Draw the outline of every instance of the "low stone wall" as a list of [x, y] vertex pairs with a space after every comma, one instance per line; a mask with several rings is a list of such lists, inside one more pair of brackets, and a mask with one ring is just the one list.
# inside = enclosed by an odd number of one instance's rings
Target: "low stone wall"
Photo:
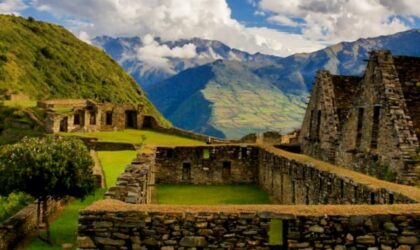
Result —
[[94, 162], [93, 171], [93, 175], [95, 178], [96, 186], [100, 188], [105, 188], [107, 187], [106, 180], [102, 167], [99, 160], [98, 155], [96, 151], [91, 149], [90, 151], [90, 155]]
[[150, 179], [155, 177], [151, 174], [151, 170], [155, 164], [155, 148], [148, 148], [143, 150], [139, 153], [138, 157], [133, 160], [130, 165], [126, 168], [124, 172], [118, 176], [116, 186], [112, 187], [106, 192], [105, 197], [108, 198], [119, 200], [129, 203], [138, 204], [147, 204], [151, 202], [151, 194], [149, 188], [154, 181]]
[[[32, 203], [21, 210], [13, 216], [8, 219], [1, 224], [0, 225], [0, 250], [8, 250], [12, 249], [23, 239], [29, 234], [33, 232], [36, 228], [37, 224], [37, 203]], [[48, 213], [54, 212], [61, 204], [61, 202], [57, 202], [53, 200], [50, 200], [48, 207], [49, 210]]]
[[342, 206], [280, 206], [276, 205], [244, 206], [197, 206], [133, 205], [113, 200], [99, 201], [79, 214], [78, 249], [236, 249], [270, 249], [268, 233], [270, 229], [270, 221], [274, 219], [283, 221], [283, 229], [277, 232], [283, 234], [283, 246], [292, 249], [369, 249], [416, 249], [420, 249], [420, 205]]
[[97, 151], [115, 151], [132, 150], [136, 150], [136, 145], [132, 144], [133, 143], [115, 142], [102, 142], [97, 140], [99, 139], [96, 138], [88, 137], [72, 136], [83, 141], [86, 146], [90, 149]]
[[294, 159], [273, 151], [261, 150], [259, 157], [259, 183], [262, 188], [269, 193], [274, 200], [281, 204], [379, 204], [412, 203], [419, 201], [411, 196], [410, 190], [403, 194], [397, 191], [401, 189], [413, 190], [417, 195], [420, 190], [391, 183], [381, 182], [370, 177], [361, 175], [360, 179], [352, 178], [352, 174], [359, 174], [348, 171], [342, 175], [322, 169], [309, 161], [305, 162]]
[[[208, 140], [209, 136], [192, 132], [174, 127], [167, 128], [159, 126], [154, 126], [153, 129], [154, 130], [165, 133], [179, 136], [197, 140], [205, 142], [209, 141]], [[234, 141], [222, 139], [221, 138], [211, 137], [211, 143], [219, 144], [222, 143], [234, 142]]]
[[234, 184], [257, 183], [258, 179], [258, 148], [254, 146], [242, 145], [207, 145], [209, 146], [183, 147], [158, 147], [156, 154], [156, 183], [181, 183], [204, 184]]

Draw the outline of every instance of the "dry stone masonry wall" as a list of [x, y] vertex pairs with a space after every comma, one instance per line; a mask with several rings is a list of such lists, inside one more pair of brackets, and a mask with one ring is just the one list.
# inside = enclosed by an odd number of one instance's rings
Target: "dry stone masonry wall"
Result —
[[106, 193], [104, 197], [123, 201], [127, 203], [140, 204], [146, 204], [151, 202], [151, 189], [154, 182], [152, 170], [155, 164], [155, 148], [148, 148], [144, 150], [141, 150], [138, 156], [131, 163], [125, 170], [123, 173], [118, 176], [116, 186], [110, 188]]
[[420, 80], [420, 58], [410, 57], [393, 56], [389, 51], [377, 51], [371, 53], [363, 79], [352, 76], [342, 76], [332, 75], [325, 71], [319, 71], [305, 116], [300, 137], [301, 146], [304, 153], [332, 163], [383, 179], [405, 184], [414, 185], [419, 181], [419, 173], [420, 165], [418, 159], [419, 150], [418, 133], [420, 100], [418, 96], [420, 88], [417, 84]]
[[158, 147], [156, 155], [156, 183], [181, 183], [204, 184], [234, 184], [257, 183], [258, 179], [258, 148], [254, 146], [242, 145], [208, 145], [210, 146], [186, 147]]
[[298, 206], [294, 207], [270, 205], [254, 206], [220, 206], [216, 207], [194, 206], [136, 205], [124, 204], [118, 201], [107, 200], [97, 203], [86, 210], [81, 212], [79, 221], [78, 242], [79, 249], [168, 249], [279, 249], [269, 245], [269, 233], [271, 220], [281, 220], [283, 227], [277, 233], [283, 236], [282, 248], [297, 249], [398, 249], [416, 250], [420, 248], [420, 205], [364, 206]]

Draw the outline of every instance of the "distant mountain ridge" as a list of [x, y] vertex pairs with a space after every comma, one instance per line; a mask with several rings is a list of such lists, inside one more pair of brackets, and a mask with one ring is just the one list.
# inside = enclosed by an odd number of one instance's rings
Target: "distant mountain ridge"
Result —
[[[316, 72], [321, 69], [329, 70], [332, 74], [355, 75], [360, 75], [364, 70], [369, 51], [379, 49], [388, 49], [394, 54], [416, 56], [420, 56], [420, 30], [410, 30], [392, 35], [358, 40], [353, 42], [343, 42], [312, 53], [300, 53], [283, 58], [258, 54], [247, 58], [247, 52], [242, 52], [244, 56], [234, 60], [229, 59], [230, 52], [235, 50], [230, 48], [228, 53], [223, 49], [217, 54], [224, 55], [223, 60], [216, 60], [207, 64], [189, 68], [177, 74], [165, 79], [166, 76], [159, 76], [164, 80], [150, 84], [147, 89], [150, 99], [165, 116], [177, 126], [197, 132], [232, 138], [242, 136], [250, 132], [269, 130], [279, 130], [286, 132], [299, 127], [306, 107], [306, 103]], [[192, 40], [184, 40], [167, 43], [173, 45], [186, 43]], [[126, 65], [122, 63], [123, 67], [127, 69]], [[188, 61], [184, 65], [190, 65]]]
[[250, 62], [273, 61], [278, 59], [278, 57], [261, 54], [260, 53], [252, 54], [232, 48], [218, 41], [197, 38], [189, 39], [182, 39], [174, 41], [163, 41], [159, 38], [154, 38], [156, 43], [160, 46], [166, 46], [170, 49], [181, 48], [186, 45], [194, 45], [196, 56], [189, 58], [178, 58], [170, 56], [166, 57], [171, 67], [171, 70], [150, 66], [138, 56], [138, 50], [146, 45], [140, 37], [129, 37], [115, 38], [107, 36], [101, 36], [93, 39], [92, 42], [97, 46], [101, 47], [127, 70], [145, 90], [152, 85], [168, 78], [184, 70], [216, 61], [217, 60], [242, 61]]

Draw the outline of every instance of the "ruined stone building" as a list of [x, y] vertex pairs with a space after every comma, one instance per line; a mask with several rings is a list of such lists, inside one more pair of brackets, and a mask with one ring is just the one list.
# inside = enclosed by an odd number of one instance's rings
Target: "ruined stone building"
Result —
[[324, 160], [384, 179], [407, 184], [414, 184], [418, 179], [418, 168], [420, 124], [420, 57], [393, 56], [389, 51], [377, 51], [371, 53], [365, 73], [363, 77], [333, 75], [326, 71], [320, 71], [316, 78], [311, 98], [307, 108], [299, 140], [304, 153]]
[[46, 126], [46, 131], [50, 133], [65, 132], [85, 132], [117, 130], [128, 128], [140, 129], [141, 128], [153, 128], [156, 124], [154, 117], [144, 115], [142, 106], [127, 103], [123, 104], [103, 103], [99, 103], [92, 100], [74, 99], [57, 99], [55, 100], [38, 101], [37, 106], [45, 110], [46, 114], [45, 122]]

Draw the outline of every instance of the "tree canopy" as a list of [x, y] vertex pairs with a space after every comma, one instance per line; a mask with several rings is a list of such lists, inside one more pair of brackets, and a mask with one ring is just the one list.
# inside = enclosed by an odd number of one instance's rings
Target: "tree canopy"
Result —
[[50, 197], [55, 199], [70, 196], [82, 198], [93, 192], [95, 182], [92, 172], [92, 160], [86, 147], [79, 139], [70, 138], [43, 137], [45, 138], [24, 138], [18, 143], [11, 145], [5, 145], [0, 150], [0, 194], [6, 195], [12, 192], [24, 192], [36, 198], [41, 199], [45, 197]]

